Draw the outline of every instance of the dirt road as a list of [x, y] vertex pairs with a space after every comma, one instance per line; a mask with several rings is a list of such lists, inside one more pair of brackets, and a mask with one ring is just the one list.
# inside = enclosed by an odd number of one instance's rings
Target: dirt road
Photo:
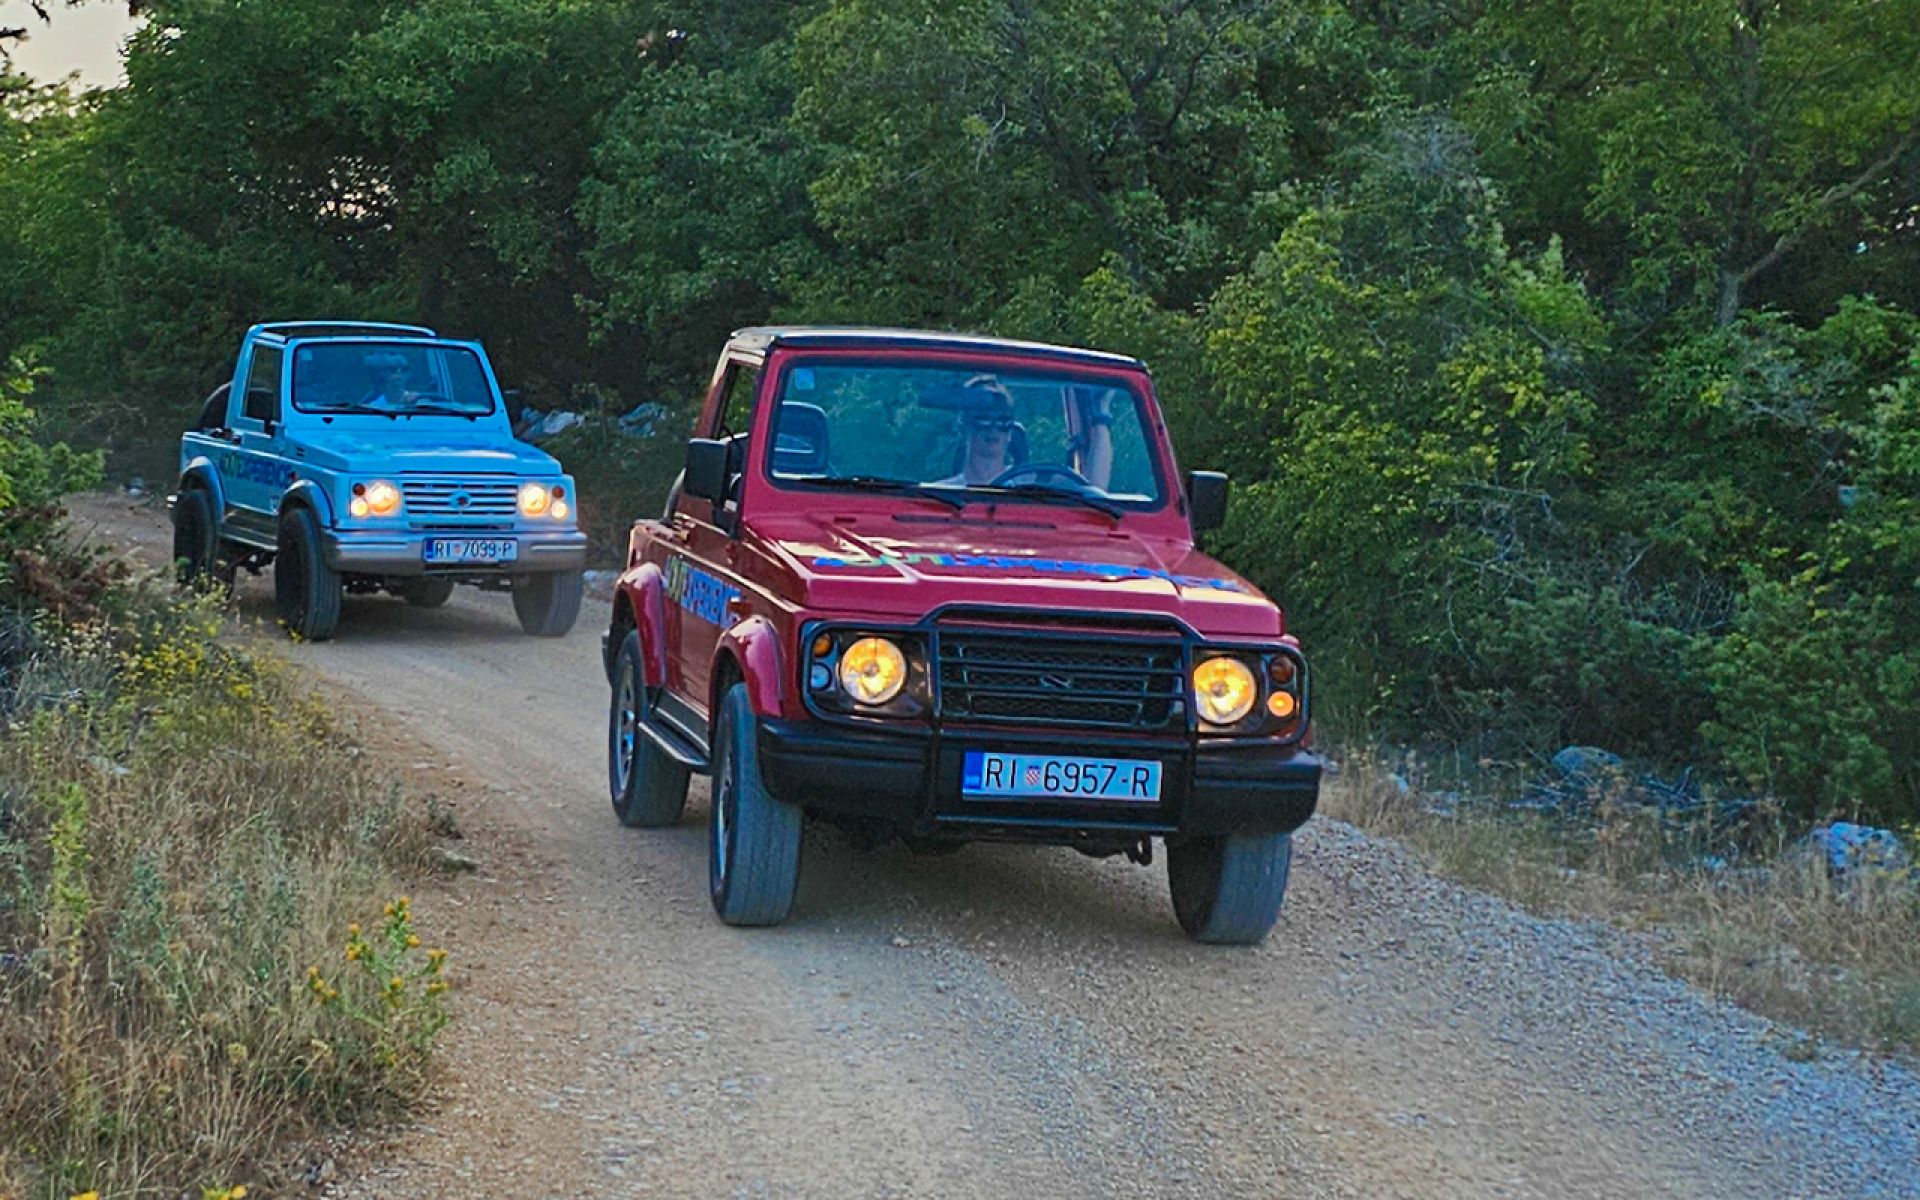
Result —
[[[1163, 871], [1042, 850], [978, 846], [946, 859], [855, 849], [830, 830], [810, 831], [795, 918], [782, 929], [743, 932], [719, 925], [705, 899], [706, 787], [697, 778], [685, 822], [669, 832], [624, 830], [612, 818], [604, 785], [605, 686], [596, 655], [602, 603], [563, 641], [520, 635], [506, 599], [462, 589], [448, 608], [422, 613], [389, 598], [349, 598], [338, 641], [287, 650], [348, 708], [418, 743], [410, 768], [461, 781], [458, 819], [481, 870], [416, 901], [423, 926], [452, 947], [459, 1001], [442, 1092], [420, 1122], [344, 1157], [329, 1194], [363, 1196], [1480, 1196], [1920, 1196], [1920, 1080], [1899, 1067], [1845, 1054], [1792, 1063], [1772, 1026], [1665, 978], [1614, 931], [1534, 918], [1426, 875], [1393, 847], [1319, 820], [1299, 838], [1292, 895], [1274, 935], [1255, 951], [1194, 946], [1177, 933]], [[106, 539], [157, 543], [161, 514], [105, 500], [80, 507]], [[268, 589], [257, 580], [242, 587], [241, 612], [266, 617]]]

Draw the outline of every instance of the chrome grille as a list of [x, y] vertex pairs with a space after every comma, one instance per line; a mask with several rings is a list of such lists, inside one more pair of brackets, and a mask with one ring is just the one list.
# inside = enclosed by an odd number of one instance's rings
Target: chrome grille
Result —
[[1184, 655], [1179, 641], [1158, 638], [1106, 639], [1018, 633], [942, 631], [937, 639], [940, 716], [949, 720], [981, 720], [1125, 730], [1161, 730], [1183, 726], [1185, 718]]
[[438, 517], [483, 518], [491, 519], [512, 518], [517, 514], [517, 482], [510, 480], [447, 479], [405, 479], [401, 484], [405, 510], [411, 518]]

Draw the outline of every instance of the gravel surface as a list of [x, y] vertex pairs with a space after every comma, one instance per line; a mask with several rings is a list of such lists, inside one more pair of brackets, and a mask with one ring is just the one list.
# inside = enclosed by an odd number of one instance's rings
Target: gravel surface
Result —
[[[620, 829], [605, 802], [598, 607], [561, 641], [521, 636], [505, 597], [461, 590], [448, 608], [424, 613], [385, 597], [349, 598], [338, 641], [288, 651], [407, 750], [394, 766], [449, 790], [478, 870], [415, 900], [426, 935], [451, 945], [458, 1017], [445, 1042], [446, 1077], [425, 1114], [406, 1128], [343, 1143], [318, 1194], [359, 1197], [534, 1194], [871, 1197], [923, 1195], [1429, 1197], [1545, 1196], [1920, 1197], [1920, 1076], [1893, 1062], [1839, 1052], [1791, 1062], [1798, 1036], [1663, 975], [1640, 936], [1589, 923], [1542, 920], [1427, 874], [1399, 847], [1320, 819], [1299, 836], [1289, 905], [1268, 943], [1252, 951], [1194, 946], [1177, 933], [1163, 872], [1051, 850], [978, 846], [944, 859], [856, 849], [830, 830], [810, 831], [794, 920], [775, 931], [728, 930], [705, 900], [705, 785], [696, 779], [686, 820], [666, 832]], [[81, 512], [113, 537], [146, 546], [165, 536], [154, 512], [90, 500]], [[241, 612], [266, 616], [270, 590], [256, 580], [242, 585]]]

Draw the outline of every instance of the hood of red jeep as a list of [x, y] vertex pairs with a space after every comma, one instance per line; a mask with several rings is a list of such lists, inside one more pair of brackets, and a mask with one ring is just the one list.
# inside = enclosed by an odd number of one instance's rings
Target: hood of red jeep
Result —
[[1018, 606], [1060, 612], [1173, 616], [1208, 637], [1274, 638], [1283, 633], [1281, 613], [1246, 580], [1184, 541], [1089, 521], [1051, 521], [1044, 515], [1003, 520], [792, 515], [754, 522], [752, 531], [799, 582], [798, 599], [806, 608], [824, 614], [866, 615], [911, 622], [944, 605]]

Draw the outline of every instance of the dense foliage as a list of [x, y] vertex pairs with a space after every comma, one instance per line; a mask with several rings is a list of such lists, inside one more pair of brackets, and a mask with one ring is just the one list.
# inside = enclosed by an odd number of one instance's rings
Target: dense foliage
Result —
[[621, 411], [648, 400], [685, 410], [727, 329], [769, 318], [963, 326], [1137, 352], [1154, 366], [1186, 460], [1231, 469], [1240, 489], [1219, 549], [1284, 603], [1317, 657], [1323, 711], [1337, 727], [1519, 759], [1577, 738], [1671, 763], [1704, 762], [1810, 809], [1920, 812], [1920, 90], [1920, 0], [1397, 0], [804, 0], [798, 3], [469, 0], [152, 0], [122, 88], [79, 98], [9, 78], [0, 141], [0, 357], [30, 351], [49, 372], [40, 404], [71, 440], [110, 433], [115, 453], [159, 460], [251, 320], [312, 313], [414, 318], [485, 338], [531, 402]]

